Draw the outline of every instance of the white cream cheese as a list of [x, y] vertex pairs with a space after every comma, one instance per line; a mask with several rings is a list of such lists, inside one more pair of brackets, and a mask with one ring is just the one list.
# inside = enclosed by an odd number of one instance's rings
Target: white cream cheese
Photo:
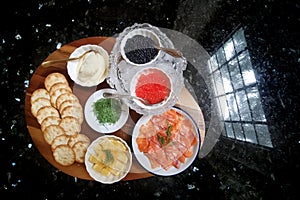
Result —
[[86, 83], [90, 82], [92, 83], [96, 82], [102, 77], [106, 69], [105, 64], [106, 66], [105, 61], [103, 57], [100, 53], [94, 52], [90, 52], [81, 59], [80, 60], [77, 67], [77, 76], [79, 80]]

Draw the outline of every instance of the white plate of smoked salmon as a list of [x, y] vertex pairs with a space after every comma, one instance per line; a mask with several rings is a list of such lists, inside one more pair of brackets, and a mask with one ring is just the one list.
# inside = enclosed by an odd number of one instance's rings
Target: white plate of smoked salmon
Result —
[[200, 141], [199, 130], [193, 119], [192, 119], [188, 113], [176, 107], [173, 107], [160, 115], [143, 115], [138, 121], [133, 131], [132, 142], [133, 151], [138, 161], [145, 169], [154, 174], [164, 176], [169, 176], [177, 174], [183, 171], [190, 166], [198, 154]]

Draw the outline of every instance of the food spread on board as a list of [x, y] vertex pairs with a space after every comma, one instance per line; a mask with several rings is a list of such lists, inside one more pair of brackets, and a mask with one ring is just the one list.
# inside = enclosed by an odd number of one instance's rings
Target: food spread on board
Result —
[[[76, 163], [84, 164], [91, 177], [102, 183], [113, 183], [122, 179], [129, 173], [132, 162], [131, 149], [122, 138], [110, 135], [100, 136], [92, 142], [86, 133], [82, 133], [82, 124], [86, 120], [93, 129], [101, 133], [110, 133], [97, 128], [102, 124], [107, 128], [112, 124], [116, 124], [121, 119], [123, 120], [111, 131], [117, 131], [125, 124], [128, 114], [128, 107], [124, 107], [124, 101], [117, 98], [105, 98], [95, 93], [89, 97], [84, 111], [79, 98], [73, 92], [65, 75], [59, 72], [52, 72], [46, 76], [43, 86], [33, 91], [30, 98], [31, 113], [40, 126], [45, 143], [50, 147], [54, 161], [63, 166], [70, 166]], [[157, 115], [147, 115], [147, 121], [139, 126], [132, 141], [133, 145], [137, 147], [138, 151], [146, 156], [152, 169], [161, 168], [166, 171], [172, 168], [180, 169], [187, 160], [196, 154], [199, 149], [194, 147], [199, 145], [199, 134], [191, 119], [176, 110], [171, 108]], [[134, 31], [128, 33], [128, 38], [120, 51], [125, 51], [125, 58], [138, 65], [131, 66], [145, 69], [135, 79], [134, 95], [144, 99], [154, 105], [166, 101], [174, 92], [172, 86], [172, 78], [165, 69], [161, 68], [157, 60], [160, 51], [153, 46], [162, 45], [158, 36], [151, 29]], [[78, 84], [84, 87], [97, 86], [108, 78], [108, 72], [110, 68], [108, 61], [109, 54], [102, 48], [98, 49], [97, 45], [83, 45], [75, 50], [71, 55], [75, 57], [87, 51], [91, 51], [75, 62], [70, 60], [67, 64], [67, 72], [74, 84]], [[138, 64], [145, 64], [154, 61], [150, 66]], [[176, 76], [182, 77], [182, 73]], [[120, 92], [117, 88], [116, 92]]]

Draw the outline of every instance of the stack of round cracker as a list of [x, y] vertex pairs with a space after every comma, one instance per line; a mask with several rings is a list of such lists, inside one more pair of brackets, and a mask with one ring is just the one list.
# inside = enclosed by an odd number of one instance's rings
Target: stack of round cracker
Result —
[[85, 152], [90, 144], [90, 139], [84, 134], [80, 133], [83, 120], [83, 109], [77, 96], [72, 91], [66, 78], [63, 74], [56, 72], [50, 74], [45, 78], [44, 83], [45, 88], [39, 88], [33, 92], [30, 100], [31, 102], [31, 112], [40, 125], [46, 143], [50, 145], [55, 160], [60, 164], [64, 166], [68, 166], [74, 164], [75, 162], [84, 163]]

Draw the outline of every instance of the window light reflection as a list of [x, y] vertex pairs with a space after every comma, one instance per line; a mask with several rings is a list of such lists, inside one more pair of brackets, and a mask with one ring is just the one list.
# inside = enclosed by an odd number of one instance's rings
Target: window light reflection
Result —
[[227, 61], [231, 59], [235, 54], [234, 47], [232, 39], [230, 39], [225, 43], [224, 48], [226, 59]]
[[223, 46], [219, 48], [211, 58], [209, 63], [211, 72], [211, 77], [214, 84], [215, 97], [217, 102], [221, 118], [224, 122], [225, 129], [226, 133], [221, 133], [226, 137], [267, 147], [273, 147], [267, 124], [267, 121], [263, 109], [255, 75], [251, 61], [250, 55], [247, 49], [247, 44], [244, 35], [244, 30], [241, 28], [228, 39]]

